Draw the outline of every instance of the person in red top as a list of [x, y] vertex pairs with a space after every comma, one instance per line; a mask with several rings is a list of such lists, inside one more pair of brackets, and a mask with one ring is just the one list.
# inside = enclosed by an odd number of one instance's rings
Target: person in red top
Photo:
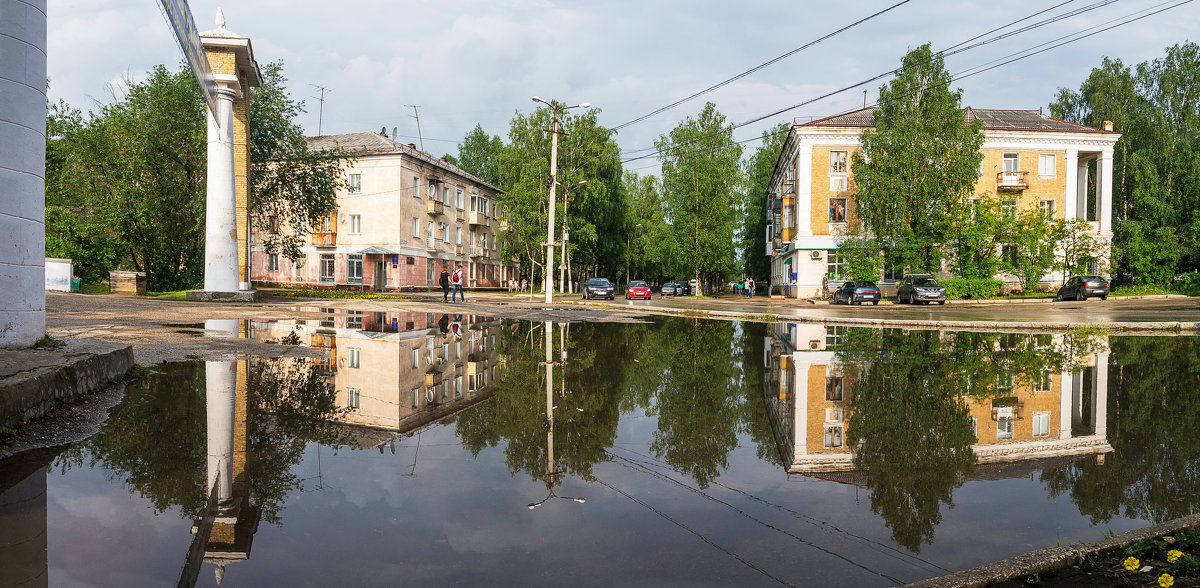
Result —
[[453, 287], [453, 291], [451, 295], [451, 301], [452, 303], [456, 301], [456, 296], [461, 297], [461, 301], [465, 303], [465, 293], [463, 289], [464, 273], [460, 265], [456, 267], [451, 277], [451, 283]]

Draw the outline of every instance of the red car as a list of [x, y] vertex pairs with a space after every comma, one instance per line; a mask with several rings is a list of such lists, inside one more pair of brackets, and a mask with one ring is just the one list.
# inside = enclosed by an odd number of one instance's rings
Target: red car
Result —
[[625, 292], [625, 298], [628, 300], [638, 298], [649, 300], [651, 297], [651, 291], [648, 285], [643, 281], [631, 281], [628, 285]]

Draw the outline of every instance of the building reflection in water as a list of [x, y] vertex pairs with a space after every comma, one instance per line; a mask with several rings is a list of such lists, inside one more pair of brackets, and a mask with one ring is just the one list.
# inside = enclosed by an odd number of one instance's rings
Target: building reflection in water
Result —
[[[1026, 461], [1044, 467], [1040, 460], [1094, 455], [1099, 464], [1112, 449], [1107, 441], [1106, 418], [1109, 355], [1106, 337], [1094, 338], [1082, 345], [1064, 335], [1012, 335], [972, 333], [901, 332], [818, 324], [775, 323], [764, 340], [765, 398], [779, 450], [789, 473], [810, 474], [859, 471], [859, 476], [822, 476], [850, 481], [864, 479], [851, 447], [849, 426], [860, 391], [855, 388], [866, 370], [876, 368], [887, 379], [890, 367], [904, 362], [890, 346], [897, 340], [923, 333], [940, 342], [946, 356], [924, 358], [934, 363], [951, 362], [959, 398], [965, 406], [973, 438], [970, 448], [976, 464], [998, 464], [996, 468], [979, 468], [977, 475], [993, 475], [1007, 464]], [[1005, 365], [1005, 350], [1014, 343], [1022, 348], [1022, 365]], [[861, 348], [845, 349], [861, 342], [863, 331], [870, 342], [865, 359]], [[1028, 475], [1026, 468], [1013, 468], [1012, 476]], [[924, 388], [909, 390], [913, 395], [929, 392]], [[927, 386], [928, 381], [919, 381], [914, 387]]]

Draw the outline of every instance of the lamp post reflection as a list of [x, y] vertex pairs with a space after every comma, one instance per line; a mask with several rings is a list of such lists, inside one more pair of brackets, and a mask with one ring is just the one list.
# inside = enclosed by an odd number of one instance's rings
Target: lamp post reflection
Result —
[[[557, 495], [554, 488], [559, 474], [555, 468], [554, 451], [554, 411], [555, 407], [553, 395], [554, 388], [553, 373], [553, 368], [555, 364], [553, 360], [553, 323], [545, 320], [544, 328], [545, 360], [543, 364], [546, 368], [545, 390], [546, 394], [546, 415], [547, 445], [546, 458], [547, 462], [545, 483], [548, 491], [547, 496], [541, 500], [527, 505], [528, 510], [532, 510], [554, 498], [559, 498], [569, 500], [582, 504], [587, 500], [582, 497], [561, 496]], [[566, 340], [567, 323], [560, 325], [560, 362], [564, 368], [567, 359]], [[565, 399], [565, 378], [564, 376], [560, 393]]]

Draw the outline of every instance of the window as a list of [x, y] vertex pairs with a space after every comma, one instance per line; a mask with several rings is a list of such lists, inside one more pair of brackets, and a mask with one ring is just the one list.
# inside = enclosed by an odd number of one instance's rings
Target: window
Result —
[[347, 255], [347, 283], [361, 284], [363, 275], [363, 255]]
[[973, 416], [972, 418], [971, 416], [972, 437], [978, 440], [978, 422], [977, 418]]
[[843, 425], [824, 425], [824, 448], [839, 448], [843, 447]]
[[1039, 210], [1039, 214], [1046, 219], [1051, 220], [1055, 219], [1056, 201], [1051, 199], [1044, 200], [1040, 200], [1038, 204]]
[[1008, 186], [1021, 184], [1021, 180], [1019, 154], [1015, 153], [1005, 153], [1003, 156], [1003, 169], [1002, 184]]
[[268, 216], [268, 231], [272, 234], [277, 234], [279, 229], [279, 221], [278, 216], [274, 215]]
[[967, 198], [966, 203], [967, 219], [972, 222], [977, 218], [980, 199], [976, 198]]
[[427, 238], [431, 246], [435, 237], [434, 225], [433, 221], [427, 221]]
[[360, 368], [360, 349], [352, 348], [348, 350], [348, 368]]
[[847, 206], [847, 202], [846, 198], [829, 198], [829, 222], [837, 222], [839, 223], [846, 222]]
[[306, 255], [300, 255], [295, 262], [295, 272], [297, 277], [301, 279], [305, 278], [307, 274], [306, 267]]
[[456, 241], [455, 241], [457, 245], [462, 245], [462, 231], [461, 227], [457, 227], [456, 230]]
[[996, 387], [997, 394], [1004, 395], [1010, 395], [1014, 394], [1015, 388], [1015, 380], [1013, 374], [1000, 374], [997, 378], [997, 389]]
[[836, 249], [832, 249], [826, 251], [828, 280], [840, 280], [846, 276], [843, 275], [845, 262], [842, 257]]
[[1001, 201], [1000, 212], [1001, 221], [1015, 222], [1017, 219], [1017, 199], [1005, 199]]
[[411, 389], [411, 407], [415, 409], [419, 406], [419, 387], [415, 387]]
[[420, 177], [414, 177], [412, 183], [412, 195], [417, 198], [420, 198]]
[[414, 217], [412, 223], [412, 234], [414, 238], [420, 238], [420, 222], [418, 218]]
[[363, 311], [348, 310], [347, 313], [347, 329], [356, 329], [361, 330], [363, 327]]
[[450, 228], [448, 224], [442, 223], [442, 240], [446, 242], [450, 242]]
[[456, 204], [457, 208], [461, 210], [464, 209], [464, 192], [460, 187], [456, 191]]
[[1012, 266], [1018, 266], [1018, 261], [1019, 251], [1017, 247], [1013, 245], [1003, 245], [1001, 251], [1001, 260]]
[[786, 229], [791, 229], [795, 228], [794, 215], [794, 205], [783, 205], [782, 226]]
[[411, 367], [415, 369], [419, 367], [420, 363], [420, 357], [419, 349], [414, 348], [411, 352]]
[[277, 253], [269, 253], [268, 256], [268, 272], [277, 272], [279, 269], [279, 257]]
[[830, 161], [830, 174], [846, 174], [848, 171], [848, 151], [830, 151], [829, 155]]
[[1049, 392], [1052, 388], [1052, 372], [1045, 370], [1039, 373], [1036, 378], [1034, 384], [1034, 392]]
[[1013, 411], [1012, 407], [1002, 407], [997, 410], [997, 440], [1013, 439]]
[[334, 254], [321, 254], [320, 259], [319, 276], [320, 282], [333, 282], [335, 273], [334, 266]]
[[1043, 153], [1039, 155], [1039, 177], [1048, 178], [1054, 178], [1056, 175], [1056, 155], [1052, 153]]
[[446, 206], [452, 206], [451, 193], [449, 187], [443, 186], [442, 192], [443, 200], [443, 204]]
[[353, 388], [347, 388], [347, 407], [353, 409], [358, 409], [360, 406], [360, 394], [359, 389]]
[[350, 228], [349, 232], [352, 234], [361, 234], [361, 215], [353, 214], [349, 216]]
[[349, 182], [348, 191], [352, 193], [356, 193], [361, 192], [361, 174], [349, 174]]
[[1050, 414], [1049, 412], [1035, 412], [1032, 419], [1033, 431], [1032, 433], [1033, 437], [1044, 437], [1049, 436]]
[[828, 401], [833, 401], [837, 402], [843, 400], [844, 388], [844, 377], [840, 376], [830, 376], [826, 378], [826, 390], [825, 399]]

